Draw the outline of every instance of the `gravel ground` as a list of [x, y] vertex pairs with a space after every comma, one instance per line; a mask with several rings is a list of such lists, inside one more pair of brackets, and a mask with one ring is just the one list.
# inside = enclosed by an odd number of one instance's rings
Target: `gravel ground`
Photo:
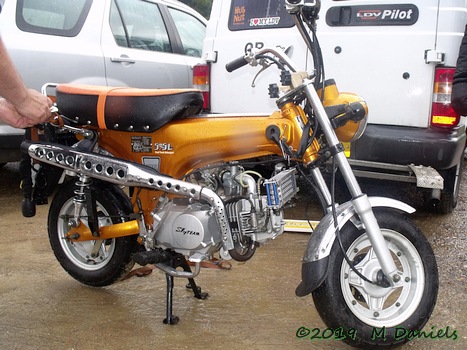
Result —
[[[185, 290], [184, 281], [176, 280], [174, 306], [174, 313], [182, 319], [177, 326], [162, 325], [165, 309], [165, 278], [158, 270], [143, 278], [134, 278], [103, 288], [92, 288], [82, 285], [67, 275], [55, 259], [49, 245], [47, 235], [47, 206], [40, 206], [34, 218], [26, 219], [20, 214], [21, 193], [18, 187], [18, 173], [16, 165], [8, 165], [0, 170], [0, 345], [1, 350], [74, 349], [159, 349], [167, 347], [181, 349], [248, 349], [252, 350], [287, 349], [351, 349], [342, 342], [327, 340], [312, 341], [295, 337], [297, 330], [304, 326], [324, 330], [326, 327], [317, 314], [311, 298], [296, 298], [294, 291], [300, 279], [300, 260], [309, 234], [284, 234], [266, 246], [259, 249], [254, 257], [246, 263], [234, 263], [231, 270], [203, 269], [196, 281], [211, 296], [206, 300], [198, 300]], [[450, 336], [437, 339], [415, 339], [403, 348], [421, 350], [431, 349], [458, 350], [467, 349], [466, 256], [467, 199], [467, 176], [464, 175], [458, 207], [451, 215], [439, 215], [418, 210], [413, 219], [425, 233], [432, 244], [439, 266], [440, 286], [438, 300], [433, 313], [425, 328], [425, 332], [443, 330]], [[419, 206], [419, 198], [410, 187], [364, 181], [361, 186], [369, 193], [384, 194]], [[289, 213], [303, 218], [308, 204], [303, 202]], [[310, 215], [316, 215], [312, 205]]]

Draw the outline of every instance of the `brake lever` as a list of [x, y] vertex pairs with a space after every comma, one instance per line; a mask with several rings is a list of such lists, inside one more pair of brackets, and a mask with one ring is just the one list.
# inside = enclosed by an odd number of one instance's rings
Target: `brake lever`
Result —
[[251, 87], [254, 88], [256, 86], [255, 83], [256, 80], [261, 73], [271, 66], [273, 62], [270, 62], [264, 59], [261, 59], [261, 62], [259, 63], [262, 67], [257, 73], [254, 77], [252, 83], [251, 82]]

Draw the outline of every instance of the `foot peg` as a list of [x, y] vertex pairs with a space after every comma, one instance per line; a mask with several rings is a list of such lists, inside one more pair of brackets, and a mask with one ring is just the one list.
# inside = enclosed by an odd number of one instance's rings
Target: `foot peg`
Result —
[[144, 266], [150, 264], [157, 264], [168, 260], [169, 259], [169, 255], [165, 252], [161, 250], [150, 250], [152, 251], [147, 251], [139, 252], [133, 255], [133, 261], [142, 266]]

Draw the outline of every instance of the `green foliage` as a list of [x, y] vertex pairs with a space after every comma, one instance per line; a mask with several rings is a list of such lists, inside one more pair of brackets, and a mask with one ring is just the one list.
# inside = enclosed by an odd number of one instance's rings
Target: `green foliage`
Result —
[[179, 0], [182, 2], [198, 11], [201, 14], [206, 18], [209, 19], [211, 9], [213, 0]]

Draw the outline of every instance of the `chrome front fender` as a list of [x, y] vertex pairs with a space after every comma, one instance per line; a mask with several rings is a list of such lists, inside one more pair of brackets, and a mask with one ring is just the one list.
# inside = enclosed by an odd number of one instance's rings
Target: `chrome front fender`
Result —
[[[310, 238], [302, 260], [302, 281], [296, 290], [296, 296], [304, 296], [310, 293], [321, 285], [327, 274], [330, 252], [336, 237], [333, 217], [332, 213], [328, 213], [319, 223]], [[409, 213], [415, 212], [414, 208], [400, 201], [383, 197], [368, 197], [372, 208], [379, 207], [384, 207], [396, 209]], [[355, 220], [356, 211], [353, 203], [350, 201], [340, 205], [336, 209], [339, 230], [351, 219], [357, 227], [362, 224]]]

